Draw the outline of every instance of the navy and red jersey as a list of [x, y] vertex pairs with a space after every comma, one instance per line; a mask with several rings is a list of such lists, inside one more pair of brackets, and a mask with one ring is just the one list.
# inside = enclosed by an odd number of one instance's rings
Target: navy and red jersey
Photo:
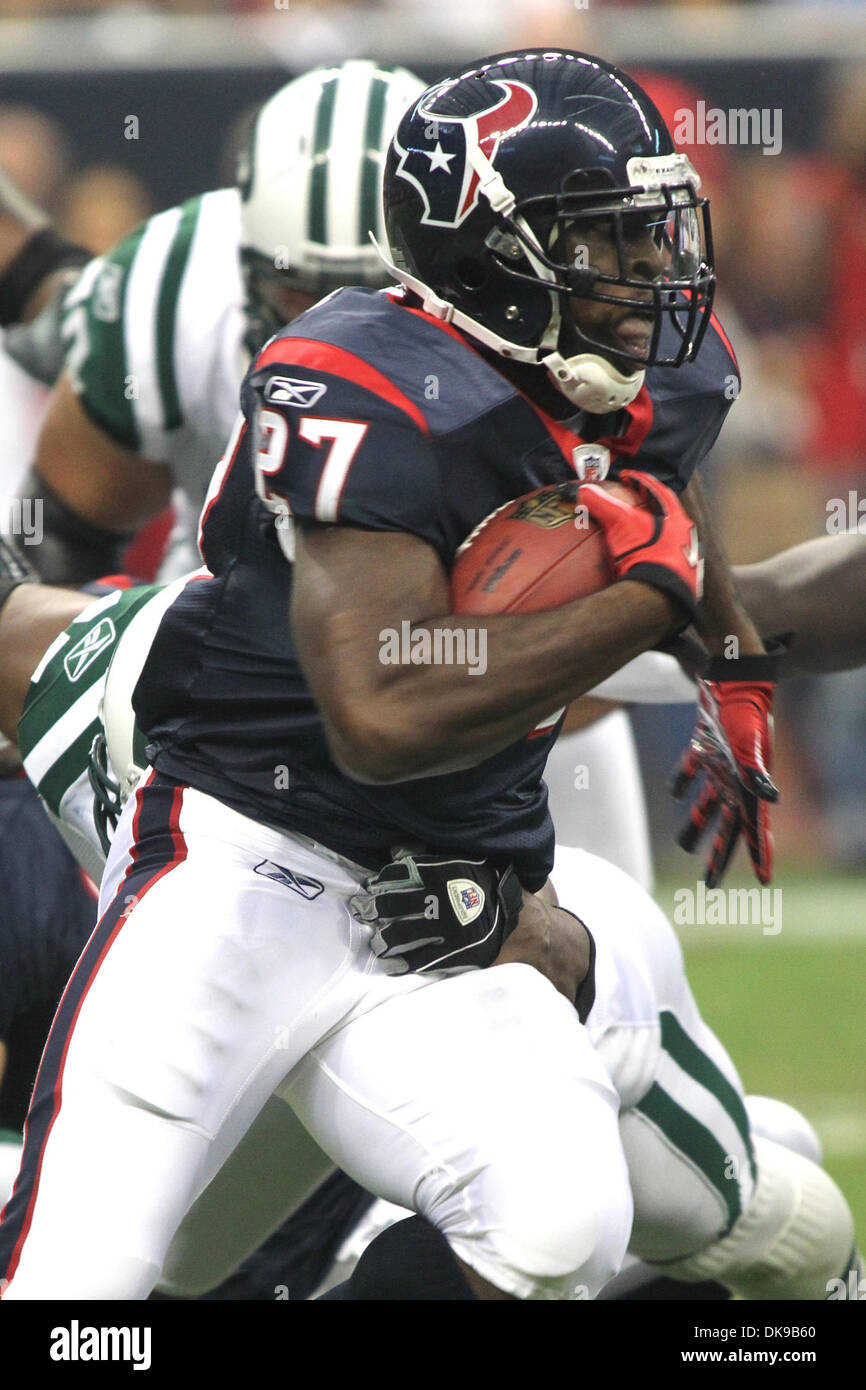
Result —
[[[465, 771], [382, 786], [359, 784], [338, 770], [328, 751], [320, 717], [297, 658], [288, 617], [293, 577], [290, 519], [413, 533], [432, 547], [449, 570], [458, 546], [484, 517], [507, 501], [536, 488], [572, 479], [581, 418], [555, 423], [454, 330], [404, 302], [400, 293], [345, 289], [308, 311], [267, 345], [252, 365], [241, 390], [242, 417], [203, 513], [202, 549], [214, 581], [187, 587], [164, 617], [134, 697], [135, 714], [149, 738], [148, 757], [160, 771], [214, 795], [252, 817], [307, 836], [362, 865], [380, 868], [396, 845], [410, 843], [512, 860], [526, 887], [540, 887], [552, 863], [553, 831], [542, 774], [557, 723]], [[713, 328], [696, 363], [668, 373], [608, 422], [595, 423], [594, 442], [607, 445], [615, 462], [651, 469], [681, 488], [717, 434], [730, 401], [731, 355]]]

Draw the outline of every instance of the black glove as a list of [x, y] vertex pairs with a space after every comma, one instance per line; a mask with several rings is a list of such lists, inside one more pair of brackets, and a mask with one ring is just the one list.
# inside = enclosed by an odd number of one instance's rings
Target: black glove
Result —
[[522, 888], [511, 865], [500, 871], [485, 859], [462, 859], [400, 848], [392, 851], [395, 859], [365, 882], [364, 890], [350, 898], [350, 908], [358, 919], [375, 928], [370, 945], [388, 974], [423, 973], [433, 970], [451, 972], [491, 965], [516, 924], [522, 907]]
[[39, 577], [23, 551], [15, 543], [11, 537], [0, 535], [0, 608], [16, 587], [24, 583], [39, 582]]

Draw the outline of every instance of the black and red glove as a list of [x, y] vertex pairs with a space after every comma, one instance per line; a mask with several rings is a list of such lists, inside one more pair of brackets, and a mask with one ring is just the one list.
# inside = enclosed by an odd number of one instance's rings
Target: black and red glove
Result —
[[756, 876], [764, 884], [771, 880], [773, 868], [773, 842], [768, 809], [780, 796], [771, 776], [775, 668], [782, 648], [734, 659], [718, 658], [711, 660], [698, 684], [698, 720], [689, 746], [671, 785], [674, 797], [680, 799], [698, 776], [705, 779], [677, 842], [688, 852], [693, 852], [712, 818], [719, 816], [705, 874], [706, 885], [713, 888], [724, 874], [741, 832], [744, 834]]
[[703, 566], [697, 529], [672, 490], [650, 474], [633, 470], [623, 470], [615, 480], [628, 486], [642, 506], [630, 505], [599, 484], [585, 483], [579, 487], [578, 501], [601, 529], [618, 579], [638, 580], [659, 589], [674, 597], [683, 609], [683, 626], [694, 621], [703, 586]]

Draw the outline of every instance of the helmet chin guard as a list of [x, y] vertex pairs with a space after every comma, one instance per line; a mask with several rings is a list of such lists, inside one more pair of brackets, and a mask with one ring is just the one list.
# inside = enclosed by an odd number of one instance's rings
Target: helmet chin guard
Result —
[[565, 358], [557, 351], [540, 358], [557, 389], [578, 408], [592, 414], [604, 414], [618, 410], [631, 403], [639, 393], [644, 383], [645, 371], [641, 369], [629, 375], [622, 374], [602, 356], [592, 353], [581, 353]]

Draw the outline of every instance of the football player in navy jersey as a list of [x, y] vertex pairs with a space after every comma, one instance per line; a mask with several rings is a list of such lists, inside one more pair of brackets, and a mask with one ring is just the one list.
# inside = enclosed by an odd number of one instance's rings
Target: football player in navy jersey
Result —
[[[101, 919], [69, 983], [42, 1058], [18, 1185], [0, 1227], [6, 1298], [144, 1297], [184, 1243], [184, 1216], [233, 1150], [250, 1143], [272, 1094], [287, 1103], [323, 1152], [371, 1190], [423, 1214], [443, 1235], [476, 1297], [561, 1298], [599, 1289], [621, 1261], [632, 1220], [631, 1194], [616, 1122], [618, 1097], [571, 1004], [590, 969], [586, 933], [575, 927], [568, 964], [541, 974], [512, 950], [497, 970], [388, 976], [369, 951], [369, 932], [348, 907], [363, 881], [405, 844], [484, 858], [504, 873], [512, 866], [528, 896], [544, 887], [554, 846], [541, 772], [561, 707], [698, 616], [703, 574], [697, 532], [710, 536], [699, 500], [676, 500], [702, 447], [687, 450], [680, 427], [685, 413], [706, 448], [723, 418], [720, 347], [709, 333], [712, 280], [708, 226], [695, 175], [643, 92], [622, 73], [582, 54], [506, 55], [428, 90], [403, 118], [389, 156], [384, 195], [399, 292], [338, 291], [269, 343], [246, 376], [241, 416], [203, 512], [202, 549], [213, 580], [188, 586], [163, 619], [134, 698], [153, 765], [123, 812], [101, 890]], [[383, 663], [383, 632], [478, 626], [450, 613], [448, 570], [459, 543], [496, 507], [531, 488], [613, 468], [648, 506], [629, 508], [587, 481], [578, 498], [603, 531], [619, 583], [551, 613], [485, 619], [488, 663], [483, 680], [456, 666]], [[719, 873], [743, 824], [760, 877], [769, 874], [769, 662], [712, 548], [710, 593], [701, 620], [712, 653], [722, 633], [739, 638], [741, 659], [709, 672], [707, 707], [714, 737], [696, 740], [690, 772], [707, 775], [698, 817], [720, 805], [724, 820], [711, 869]], [[307, 1148], [282, 1176], [284, 1209], [297, 1204], [323, 1170]], [[106, 1141], [82, 1161], [80, 1133], [97, 1128]], [[714, 342], [706, 375], [696, 358], [702, 340]], [[567, 937], [562, 914], [547, 908], [549, 929]], [[523, 916], [539, 918], [539, 900], [525, 895]], [[654, 401], [644, 376], [666, 372]]]

